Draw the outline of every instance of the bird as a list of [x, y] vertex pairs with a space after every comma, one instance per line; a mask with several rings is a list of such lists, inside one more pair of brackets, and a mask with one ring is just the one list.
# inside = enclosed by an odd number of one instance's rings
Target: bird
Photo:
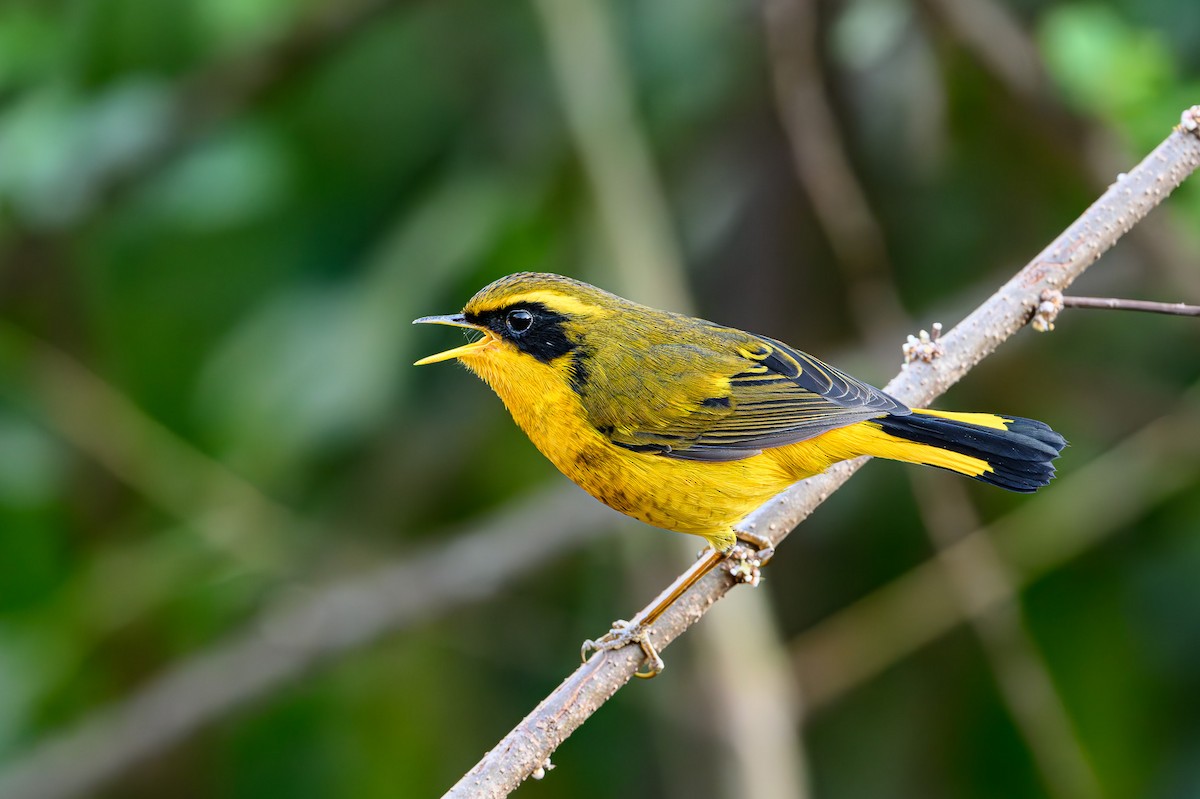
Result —
[[[798, 481], [825, 471], [831, 464], [865, 455], [949, 470], [1010, 491], [1029, 493], [1049, 483], [1066, 440], [1043, 422], [1015, 416], [911, 408], [881, 390], [776, 339], [631, 301], [576, 279], [549, 273], [521, 272], [499, 278], [477, 292], [457, 314], [420, 317], [413, 324], [451, 325], [472, 332], [468, 343], [416, 361], [419, 366], [455, 359], [491, 387], [528, 438], [561, 472], [601, 502], [648, 525], [703, 537], [712, 547], [701, 574], [733, 550], [738, 539], [762, 543], [739, 523], [751, 512]], [[609, 649], [635, 642], [644, 648], [652, 677], [663, 665], [645, 637], [645, 627], [673, 601], [674, 595], [633, 622], [619, 622], [591, 647]]]

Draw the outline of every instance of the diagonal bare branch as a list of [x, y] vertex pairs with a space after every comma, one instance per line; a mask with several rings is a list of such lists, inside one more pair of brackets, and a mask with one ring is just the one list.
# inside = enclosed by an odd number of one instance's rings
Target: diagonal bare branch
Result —
[[[1122, 179], [1116, 182], [1077, 220], [996, 293], [941, 339], [945, 353], [933, 362], [908, 364], [886, 387], [887, 391], [910, 405], [923, 406], [942, 393], [1026, 324], [1044, 289], [1063, 290], [1200, 165], [1200, 138], [1180, 127]], [[447, 797], [499, 797], [506, 796], [537, 769], [542, 768], [557, 747], [631, 678], [641, 661], [641, 650], [632, 646], [619, 651], [598, 653], [573, 673], [508, 734], [447, 793]], [[747, 526], [777, 543], [855, 472], [866, 459], [838, 465], [823, 475], [804, 481], [762, 507], [747, 519]], [[686, 593], [649, 631], [660, 651], [698, 619], [733, 586], [726, 574], [711, 574]], [[1185, 124], [1200, 114], [1200, 106], [1185, 113]]]

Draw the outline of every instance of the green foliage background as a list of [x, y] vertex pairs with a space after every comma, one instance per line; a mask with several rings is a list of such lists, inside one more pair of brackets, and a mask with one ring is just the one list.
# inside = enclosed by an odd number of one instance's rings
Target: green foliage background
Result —
[[[479, 286], [514, 270], [560, 271], [624, 292], [548, 54], [542, 3], [273, 0], [9, 0], [0, 6], [0, 776], [28, 765], [35, 747], [232, 635], [276, 636], [262, 609], [445, 545], [520, 499], [565, 482], [517, 431], [489, 390], [459, 369], [408, 364], [457, 340], [448, 331], [411, 328], [413, 317], [455, 311]], [[886, 237], [889, 276], [912, 325], [878, 313], [879, 329], [863, 332], [860, 301], [797, 177], [776, 101], [760, 3], [588, 0], [610, 20], [619, 69], [632, 87], [638, 136], [648, 146], [695, 307], [705, 317], [786, 339], [880, 385], [897, 369], [903, 336], [938, 319], [951, 325], [1032, 256], [1169, 131], [1183, 108], [1200, 101], [1200, 9], [1194, 0], [1003, 0], [1047, 79], [1028, 92], [999, 76], [933, 2], [866, 0], [818, 3], [818, 54], [840, 138]], [[985, 523], [1041, 501], [1026, 539], [1094, 533], [1080, 554], [1033, 578], [1016, 605], [1071, 723], [1070, 734], [1108, 797], [1200, 796], [1200, 405], [1200, 325], [1188, 319], [1068, 310], [1051, 336], [1023, 332], [953, 390], [942, 406], [1045, 418], [1070, 439], [1057, 482], [1035, 500], [964, 486]], [[635, 610], [688, 561], [669, 535], [613, 518], [610, 533], [557, 546], [549, 563], [462, 603], [430, 596], [421, 617], [309, 668], [78, 795], [114, 797], [409, 797], [440, 795], [574, 666], [577, 644]], [[796, 726], [815, 797], [1059, 796], [997, 687], [994, 664], [971, 627], [961, 626], [811, 711]], [[560, 749], [548, 779], [522, 787], [523, 796], [745, 796], [720, 779], [731, 756], [705, 650], [688, 639], [671, 649], [662, 678], [624, 690]], [[794, 654], [814, 626], [933, 556], [906, 468], [872, 463], [785, 543], [761, 590], [770, 598], [781, 647]], [[1080, 281], [1079, 293], [1200, 303], [1200, 192], [1194, 180]], [[1174, 418], [1129, 482], [1156, 490], [1087, 492], [1088, 468], [1140, 428]], [[1115, 170], [1098, 173], [1097, 142], [1118, 154]], [[1072, 479], [1071, 503], [1053, 498]]]

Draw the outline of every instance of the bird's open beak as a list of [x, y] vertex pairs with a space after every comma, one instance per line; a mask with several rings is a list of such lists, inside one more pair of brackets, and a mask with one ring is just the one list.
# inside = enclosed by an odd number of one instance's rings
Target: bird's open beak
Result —
[[468, 322], [462, 314], [431, 316], [424, 317], [414, 320], [413, 324], [436, 324], [460, 327], [480, 331], [486, 334], [478, 340], [446, 351], [423, 358], [415, 362], [416, 366], [431, 364], [457, 358], [480, 350], [491, 343], [492, 337], [487, 329], [481, 326]]

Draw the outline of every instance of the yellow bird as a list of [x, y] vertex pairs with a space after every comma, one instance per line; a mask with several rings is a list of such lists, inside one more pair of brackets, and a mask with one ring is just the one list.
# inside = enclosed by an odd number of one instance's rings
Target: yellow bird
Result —
[[736, 525], [754, 509], [801, 479], [820, 473], [834, 463], [864, 455], [945, 468], [1012, 491], [1031, 492], [1048, 483], [1065, 440], [1043, 423], [1019, 417], [911, 409], [885, 393], [774, 339], [632, 302], [582, 282], [555, 274], [519, 273], [499, 279], [476, 293], [459, 314], [425, 317], [414, 321], [463, 327], [482, 334], [468, 344], [419, 360], [417, 366], [455, 358], [490, 385], [537, 448], [563, 473], [600, 501], [649, 525], [705, 537], [717, 553], [728, 552], [736, 542]]

